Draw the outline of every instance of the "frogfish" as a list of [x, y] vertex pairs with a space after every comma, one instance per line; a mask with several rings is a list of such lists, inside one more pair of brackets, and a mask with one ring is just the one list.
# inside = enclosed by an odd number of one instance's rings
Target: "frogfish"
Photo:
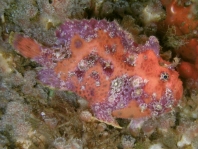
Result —
[[35, 40], [29, 37], [19, 33], [15, 33], [12, 38], [12, 45], [17, 52], [26, 58], [28, 58], [42, 66], [42, 69], [38, 71], [37, 76], [38, 80], [49, 87], [56, 88], [67, 91], [71, 91], [86, 99], [95, 118], [105, 123], [116, 127], [120, 127], [116, 118], [131, 119], [136, 119], [146, 117], [158, 116], [170, 111], [177, 105], [182, 97], [183, 89], [181, 80], [178, 78], [178, 74], [171, 65], [171, 63], [164, 60], [159, 56], [160, 46], [156, 37], [150, 36], [144, 44], [139, 44], [134, 41], [133, 35], [127, 32], [115, 21], [109, 22], [105, 20], [87, 19], [82, 20], [66, 20], [66, 22], [59, 26], [55, 33], [57, 40], [53, 46], [45, 46], [39, 43]]

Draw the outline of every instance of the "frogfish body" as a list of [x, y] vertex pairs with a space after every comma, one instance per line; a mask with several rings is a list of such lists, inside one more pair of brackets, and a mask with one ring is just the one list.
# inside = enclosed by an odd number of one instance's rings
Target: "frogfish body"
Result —
[[68, 20], [57, 29], [56, 34], [57, 40], [56, 44], [50, 47], [43, 46], [36, 41], [30, 38], [20, 34], [14, 34], [12, 43], [15, 49], [22, 55], [40, 64], [42, 68], [38, 73], [38, 79], [44, 84], [51, 87], [75, 92], [76, 93], [87, 100], [94, 115], [98, 120], [119, 128], [119, 126], [115, 118], [125, 118], [127, 119], [153, 116], [157, 116], [171, 110], [178, 102], [181, 99], [183, 90], [182, 83], [178, 78], [178, 73], [171, 67], [169, 62], [163, 61], [159, 56], [159, 49], [160, 49], [158, 41], [154, 36], [149, 37], [149, 40], [143, 45], [139, 45], [135, 43], [132, 35], [124, 31], [115, 21], [111, 22], [104, 20], [98, 20], [92, 19], [90, 20]]

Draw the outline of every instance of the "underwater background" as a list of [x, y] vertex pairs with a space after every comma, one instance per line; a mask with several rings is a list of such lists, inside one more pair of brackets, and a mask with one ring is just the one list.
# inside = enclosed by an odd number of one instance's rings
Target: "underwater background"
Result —
[[[198, 2], [195, 0], [1, 0], [0, 3], [0, 149], [198, 149], [198, 61], [197, 57], [198, 53]], [[94, 18], [99, 21], [104, 19], [109, 22], [115, 21], [119, 26], [119, 30], [128, 32], [136, 43], [144, 45], [149, 40], [149, 36], [154, 36], [159, 40], [160, 50], [159, 56], [165, 61], [171, 64], [171, 69], [178, 71], [179, 77], [183, 83], [183, 95], [178, 104], [167, 112], [162, 112], [159, 116], [151, 117], [138, 121], [132, 119], [116, 118], [121, 128], [117, 128], [97, 120], [89, 106], [89, 102], [76, 93], [46, 86], [38, 79], [37, 74], [43, 67], [29, 58], [26, 58], [16, 51], [16, 48], [13, 43], [13, 34], [20, 34], [26, 37], [33, 39], [41, 45], [48, 47], [57, 44], [57, 37], [55, 33], [59, 26], [66, 21], [79, 20], [89, 20]]]

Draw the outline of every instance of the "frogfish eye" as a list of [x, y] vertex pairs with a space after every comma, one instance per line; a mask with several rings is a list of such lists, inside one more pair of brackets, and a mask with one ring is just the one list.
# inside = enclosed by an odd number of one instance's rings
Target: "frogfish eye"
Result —
[[165, 81], [167, 81], [169, 78], [169, 74], [166, 72], [162, 72], [160, 75], [160, 80]]

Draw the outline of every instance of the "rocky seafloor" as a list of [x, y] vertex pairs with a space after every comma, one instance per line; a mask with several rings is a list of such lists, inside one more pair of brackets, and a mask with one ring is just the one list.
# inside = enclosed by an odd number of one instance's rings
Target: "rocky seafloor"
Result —
[[[173, 34], [168, 33], [161, 37], [156, 23], [166, 18], [166, 11], [159, 0], [60, 0], [1, 0], [0, 3], [0, 66], [0, 148], [5, 149], [181, 149], [198, 149], [198, 98], [197, 91], [184, 86], [184, 94], [182, 99], [178, 106], [173, 110], [158, 117], [149, 119], [137, 129], [131, 130], [128, 126], [130, 120], [124, 119], [118, 119], [119, 124], [122, 126], [122, 129], [115, 128], [104, 123], [90, 119], [91, 112], [85, 99], [80, 97], [74, 93], [50, 88], [45, 86], [36, 79], [36, 71], [41, 68], [35, 63], [15, 52], [13, 48], [10, 44], [10, 34], [14, 32], [20, 32], [36, 40], [44, 45], [49, 46], [54, 44], [56, 40], [54, 32], [59, 25], [68, 19], [87, 19], [94, 18], [99, 19], [115, 20], [126, 30], [135, 36], [135, 40], [139, 43], [144, 43], [150, 35], [155, 35], [160, 41], [161, 47], [161, 56], [167, 60], [172, 60], [176, 54], [170, 50], [183, 44], [175, 39]], [[192, 1], [185, 1], [186, 6], [187, 4]]]

